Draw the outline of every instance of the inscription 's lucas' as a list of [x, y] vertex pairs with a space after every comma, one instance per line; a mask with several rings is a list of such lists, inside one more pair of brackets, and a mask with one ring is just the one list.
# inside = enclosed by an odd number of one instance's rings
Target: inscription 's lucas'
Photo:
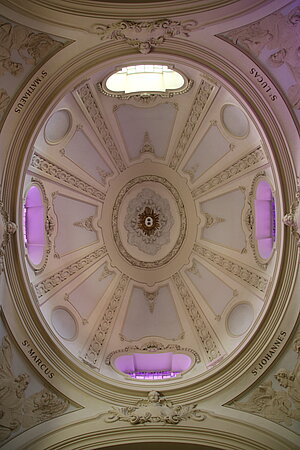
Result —
[[268, 93], [271, 100], [271, 101], [275, 101], [277, 99], [277, 95], [273, 94], [271, 90], [272, 89], [264, 79], [262, 75], [254, 68], [252, 68], [250, 69], [250, 73], [252, 76], [253, 74], [255, 79], [259, 84], [260, 82], [260, 86]]

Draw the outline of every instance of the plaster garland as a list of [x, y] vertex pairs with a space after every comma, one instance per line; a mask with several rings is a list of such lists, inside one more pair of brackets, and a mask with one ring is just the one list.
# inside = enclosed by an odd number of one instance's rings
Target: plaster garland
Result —
[[196, 303], [193, 297], [184, 281], [182, 277], [179, 273], [175, 273], [172, 278], [173, 281], [193, 323], [204, 350], [210, 363], [225, 354], [221, 346], [213, 335], [211, 330], [210, 330], [205, 322], [202, 317], [204, 315], [200, 308]]
[[126, 168], [125, 162], [124, 162], [120, 153], [117, 148], [113, 138], [110, 133], [103, 117], [99, 109], [90, 86], [89, 83], [85, 83], [84, 85], [79, 87], [76, 91], [88, 115], [96, 127], [105, 145], [106, 150], [108, 151], [120, 172], [124, 171]]
[[78, 274], [94, 264], [107, 254], [107, 250], [105, 246], [102, 246], [97, 249], [89, 254], [72, 263], [58, 271], [54, 274], [39, 282], [34, 285], [35, 291], [38, 298], [40, 298], [47, 294], [55, 288], [68, 280], [76, 274]]
[[67, 170], [62, 168], [52, 161], [36, 152], [34, 152], [31, 161], [30, 166], [43, 174], [47, 174], [49, 176], [55, 181], [59, 180], [61, 183], [66, 184], [70, 187], [87, 195], [99, 201], [103, 202], [105, 199], [105, 194], [91, 185], [87, 183], [78, 177]]
[[173, 402], [169, 401], [160, 393], [156, 391], [150, 391], [147, 396], [147, 399], [138, 400], [135, 406], [117, 407], [113, 407], [109, 410], [99, 415], [99, 418], [104, 418], [105, 422], [110, 423], [120, 421], [127, 422], [132, 425], [135, 425], [149, 423], [155, 423], [176, 425], [181, 422], [189, 419], [197, 421], [203, 421], [206, 417], [204, 413], [198, 408], [198, 404], [180, 405], [174, 405]]
[[261, 275], [259, 275], [247, 268], [243, 266], [239, 263], [227, 257], [209, 249], [201, 245], [196, 243], [193, 248], [194, 252], [201, 257], [205, 259], [215, 266], [226, 272], [228, 272], [231, 276], [236, 277], [251, 286], [263, 293], [265, 293], [269, 282], [266, 278]]
[[226, 168], [210, 179], [196, 188], [192, 191], [192, 195], [195, 199], [200, 196], [226, 183], [232, 179], [243, 174], [247, 170], [257, 165], [265, 159], [265, 155], [263, 149], [259, 144], [256, 148], [240, 159]]
[[89, 216], [89, 217], [80, 220], [73, 223], [74, 226], [79, 227], [91, 232], [95, 232], [95, 229], [93, 225], [93, 216]]
[[177, 168], [185, 152], [188, 142], [197, 123], [204, 109], [215, 86], [208, 82], [202, 79], [199, 86], [198, 91], [195, 97], [194, 102], [192, 106], [191, 112], [186, 122], [174, 152], [169, 166], [173, 169]]

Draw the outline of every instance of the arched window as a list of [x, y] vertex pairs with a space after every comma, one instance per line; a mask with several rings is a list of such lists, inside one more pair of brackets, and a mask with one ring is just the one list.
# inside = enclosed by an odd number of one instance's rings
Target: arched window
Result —
[[255, 236], [257, 243], [257, 247], [260, 257], [264, 259], [268, 259], [272, 252], [274, 243], [276, 236], [276, 221], [275, 202], [270, 185], [266, 180], [262, 180], [257, 183], [254, 202], [255, 224]]
[[25, 246], [27, 249], [28, 258], [32, 265], [39, 266], [43, 260], [46, 242], [45, 231], [45, 213], [42, 194], [37, 185], [32, 185], [27, 192], [23, 209], [23, 225]]

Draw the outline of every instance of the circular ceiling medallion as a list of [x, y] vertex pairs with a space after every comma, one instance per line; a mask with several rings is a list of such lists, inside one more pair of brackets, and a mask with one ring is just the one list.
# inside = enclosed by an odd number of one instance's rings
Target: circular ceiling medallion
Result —
[[65, 109], [61, 109], [53, 113], [51, 117], [47, 121], [44, 132], [45, 136], [45, 140], [50, 144], [55, 144], [61, 141], [68, 133], [71, 127], [72, 121], [71, 115], [69, 111]]
[[[112, 181], [104, 204], [102, 217], [100, 225], [104, 235], [104, 241], [111, 259], [111, 264], [134, 279], [145, 282], [145, 270], [147, 270], [147, 280], [151, 284], [171, 276], [187, 262], [192, 250], [193, 241], [195, 238], [199, 221], [196, 214], [195, 207], [190, 191], [184, 179], [178, 174], [164, 165], [147, 161], [147, 164], [135, 164], [129, 168], [116, 179]], [[136, 178], [137, 173], [141, 174]]]
[[228, 104], [222, 108], [221, 114], [223, 125], [228, 132], [232, 135], [237, 138], [244, 138], [248, 135], [249, 131], [249, 122], [245, 114], [241, 109], [234, 105]]
[[177, 190], [167, 179], [154, 175], [144, 175], [133, 179], [126, 184], [117, 197], [114, 205], [112, 217], [114, 239], [120, 253], [132, 265], [143, 268], [157, 268], [169, 262], [178, 252], [183, 242], [186, 232], [187, 220], [184, 205]]

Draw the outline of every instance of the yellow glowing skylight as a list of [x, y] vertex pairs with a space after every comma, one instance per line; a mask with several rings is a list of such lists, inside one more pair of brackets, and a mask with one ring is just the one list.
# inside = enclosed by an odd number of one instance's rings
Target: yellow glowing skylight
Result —
[[185, 85], [185, 79], [180, 73], [166, 66], [149, 64], [150, 65], [138, 65], [125, 67], [109, 76], [106, 81], [106, 89], [112, 92], [122, 92], [126, 94], [140, 92], [144, 93], [153, 92], [164, 92], [172, 90], [176, 91]]

